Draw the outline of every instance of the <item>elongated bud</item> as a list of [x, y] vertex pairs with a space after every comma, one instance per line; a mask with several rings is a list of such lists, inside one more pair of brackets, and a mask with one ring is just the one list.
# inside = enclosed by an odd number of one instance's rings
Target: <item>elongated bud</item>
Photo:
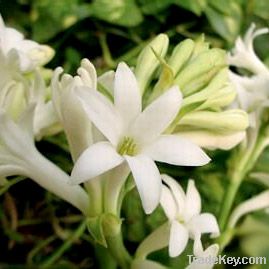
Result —
[[194, 59], [179, 73], [175, 79], [175, 83], [182, 89], [183, 94], [185, 93], [184, 88], [195, 79], [205, 73], [209, 73], [212, 68], [216, 68], [218, 66], [222, 67], [226, 66], [225, 51], [224, 51], [220, 49], [211, 49], [200, 54]]
[[174, 49], [167, 63], [173, 71], [174, 76], [176, 76], [181, 69], [187, 62], [190, 58], [192, 54], [195, 45], [194, 41], [190, 39], [186, 39], [178, 44]]
[[237, 109], [230, 110], [221, 112], [201, 111], [197, 111], [186, 114], [178, 123], [179, 130], [181, 128], [185, 130], [189, 128], [199, 128], [211, 130], [215, 132], [224, 133], [236, 132], [245, 130], [249, 125], [248, 117], [247, 113], [241, 110]]
[[150, 82], [153, 74], [156, 70], [159, 65], [160, 65], [160, 61], [159, 60], [154, 53], [155, 52], [159, 57], [164, 58], [166, 54], [168, 47], [169, 43], [169, 39], [167, 35], [163, 34], [161, 34], [156, 37], [143, 49], [138, 58], [137, 63], [135, 70], [135, 74], [139, 84], [140, 89], [142, 93], [143, 94], [147, 86]]

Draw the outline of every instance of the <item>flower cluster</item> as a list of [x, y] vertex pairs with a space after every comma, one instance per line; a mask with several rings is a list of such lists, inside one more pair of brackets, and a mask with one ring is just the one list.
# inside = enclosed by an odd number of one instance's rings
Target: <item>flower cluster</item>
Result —
[[[85, 216], [89, 230], [95, 242], [108, 248], [122, 268], [162, 268], [162, 266], [146, 259], [149, 253], [168, 246], [169, 256], [174, 257], [181, 255], [185, 250], [191, 238], [193, 242], [193, 252], [196, 257], [216, 256], [219, 250], [218, 244], [211, 244], [204, 250], [202, 239], [202, 234], [210, 234], [212, 239], [221, 233], [216, 219], [212, 213], [201, 213], [201, 198], [193, 180], [189, 180], [186, 193], [176, 180], [160, 171], [160, 163], [170, 164], [176, 167], [183, 166], [204, 166], [212, 160], [203, 149], [231, 149], [244, 140], [249, 123], [248, 116], [255, 102], [265, 108], [268, 102], [263, 100], [268, 91], [261, 89], [261, 95], [253, 98], [252, 85], [257, 84], [265, 87], [268, 77], [268, 70], [255, 56], [252, 46], [252, 39], [265, 30], [254, 32], [254, 28], [249, 29], [244, 43], [240, 38], [236, 44], [236, 50], [229, 57], [229, 62], [240, 67], [246, 67], [255, 74], [253, 78], [243, 78], [228, 71], [227, 56], [224, 50], [211, 48], [202, 35], [197, 41], [187, 39], [177, 45], [169, 56], [168, 52], [169, 38], [163, 33], [154, 38], [141, 52], [134, 67], [130, 67], [124, 62], [119, 63], [115, 71], [111, 70], [98, 77], [94, 65], [87, 59], [83, 59], [76, 75], [63, 74], [63, 70], [60, 66], [51, 72], [43, 67], [53, 56], [53, 50], [47, 46], [25, 39], [21, 33], [6, 26], [0, 16], [0, 177], [23, 175], [32, 179], [40, 185], [68, 202], [80, 210]], [[133, 259], [123, 247], [121, 228], [122, 223], [121, 212], [122, 203], [130, 190], [137, 190], [145, 213], [150, 214], [157, 209], [162, 209], [167, 220], [145, 238], [138, 247]], [[74, 167], [69, 175], [41, 154], [35, 147], [35, 140], [47, 135], [52, 135], [61, 130], [65, 132]], [[229, 224], [232, 228], [246, 210], [243, 205], [233, 213]], [[267, 205], [268, 192], [257, 199]], [[229, 75], [235, 83], [236, 90], [229, 79]], [[45, 76], [50, 81], [50, 85], [46, 84]], [[186, 268], [196, 268], [193, 263]], [[248, 54], [250, 63], [245, 62]]]

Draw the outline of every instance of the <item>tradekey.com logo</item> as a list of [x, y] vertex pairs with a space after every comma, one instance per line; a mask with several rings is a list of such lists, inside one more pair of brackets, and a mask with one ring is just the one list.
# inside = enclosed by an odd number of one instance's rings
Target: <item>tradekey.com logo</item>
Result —
[[214, 265], [221, 264], [233, 266], [244, 265], [260, 265], [267, 264], [267, 258], [265, 257], [232, 257], [225, 255], [212, 256], [202, 257], [196, 257], [193, 255], [187, 255], [188, 257], [189, 264], [193, 263], [193, 264], [197, 265], [197, 268], [199, 268], [199, 265], [212, 265], [212, 269]]

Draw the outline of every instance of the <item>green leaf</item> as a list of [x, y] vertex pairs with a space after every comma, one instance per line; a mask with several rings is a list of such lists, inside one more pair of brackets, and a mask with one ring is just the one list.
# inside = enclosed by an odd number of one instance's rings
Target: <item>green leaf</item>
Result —
[[116, 1], [106, 0], [95, 0], [91, 6], [91, 11], [93, 16], [104, 21], [122, 26], [128, 27], [132, 27], [137, 25], [141, 23], [143, 18], [142, 14], [136, 4], [134, 0], [120, 0]]
[[269, 18], [269, 9], [268, 0], [256, 0], [251, 2], [253, 2], [253, 13], [257, 16], [263, 19], [268, 20]]
[[200, 16], [203, 11], [206, 7], [207, 3], [207, 0], [174, 0], [174, 2], [175, 4], [184, 8], [194, 13], [199, 16]]
[[40, 0], [38, 1], [34, 1], [32, 8], [33, 34], [33, 39], [40, 42], [43, 42], [48, 40], [63, 30], [68, 28], [74, 24], [79, 20], [87, 16], [88, 14], [86, 6], [79, 6], [79, 0], [59, 0], [55, 1], [51, 0]]
[[228, 1], [227, 3], [225, 0], [225, 6], [223, 1], [217, 1], [217, 3], [211, 1], [210, 5], [206, 8], [205, 12], [208, 19], [210, 23], [214, 30], [228, 42], [233, 43], [235, 39], [239, 34], [241, 26], [242, 20], [242, 11], [239, 5], [235, 2]]
[[142, 6], [141, 9], [143, 13], [151, 15], [155, 15], [160, 12], [169, 7], [174, 1], [175, 0], [157, 0], [153, 1], [143, 0], [139, 0], [139, 2]]

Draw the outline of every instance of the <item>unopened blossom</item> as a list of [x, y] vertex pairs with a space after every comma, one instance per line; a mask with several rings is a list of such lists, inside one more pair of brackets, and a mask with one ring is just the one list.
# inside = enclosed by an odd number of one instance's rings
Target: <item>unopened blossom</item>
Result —
[[10, 57], [14, 57], [18, 58], [19, 62], [20, 70], [23, 72], [27, 72], [31, 71], [37, 67], [45, 64], [50, 61], [54, 54], [53, 49], [46, 45], [41, 45], [36, 42], [24, 38], [23, 34], [16, 30], [12, 28], [5, 26], [3, 19], [0, 14], [0, 50], [3, 55], [8, 58]]
[[[215, 217], [209, 213], [201, 213], [201, 199], [193, 180], [189, 180], [186, 194], [179, 184], [172, 178], [166, 175], [162, 175], [162, 179], [167, 186], [163, 186], [161, 200], [161, 205], [163, 208], [166, 215], [170, 222], [169, 250], [169, 254], [171, 257], [175, 257], [181, 254], [185, 249], [190, 238], [194, 240], [194, 246], [200, 245], [200, 238], [202, 234], [207, 233], [211, 234], [214, 236], [218, 236], [219, 232], [219, 228]], [[201, 252], [201, 246], [199, 252]]]
[[164, 162], [176, 165], [195, 166], [203, 165], [209, 162], [209, 158], [198, 146], [183, 138], [172, 135], [162, 134], [173, 120], [179, 111], [182, 100], [182, 96], [178, 87], [173, 87], [167, 91], [142, 111], [142, 97], [135, 76], [126, 64], [120, 63], [115, 73], [114, 88], [114, 103], [97, 91], [86, 91], [84, 86], [79, 88], [79, 98], [89, 118], [99, 130], [105, 136], [108, 141], [103, 141], [92, 145], [81, 154], [75, 165], [71, 175], [72, 182], [77, 184], [87, 181], [116, 167], [123, 163], [127, 162], [131, 171], [141, 198], [144, 209], [146, 213], [151, 213], [156, 207], [160, 201], [161, 189], [161, 178], [157, 167], [154, 161]]
[[51, 84], [53, 105], [57, 116], [65, 131], [73, 160], [75, 161], [86, 148], [93, 143], [92, 125], [87, 116], [78, 99], [77, 100], [76, 92], [79, 86], [87, 86], [86, 90], [96, 90], [97, 86], [97, 77], [95, 69], [89, 60], [83, 59], [80, 66], [77, 71], [77, 75], [74, 77], [68, 74], [62, 74], [64, 70], [60, 67], [55, 69]]

